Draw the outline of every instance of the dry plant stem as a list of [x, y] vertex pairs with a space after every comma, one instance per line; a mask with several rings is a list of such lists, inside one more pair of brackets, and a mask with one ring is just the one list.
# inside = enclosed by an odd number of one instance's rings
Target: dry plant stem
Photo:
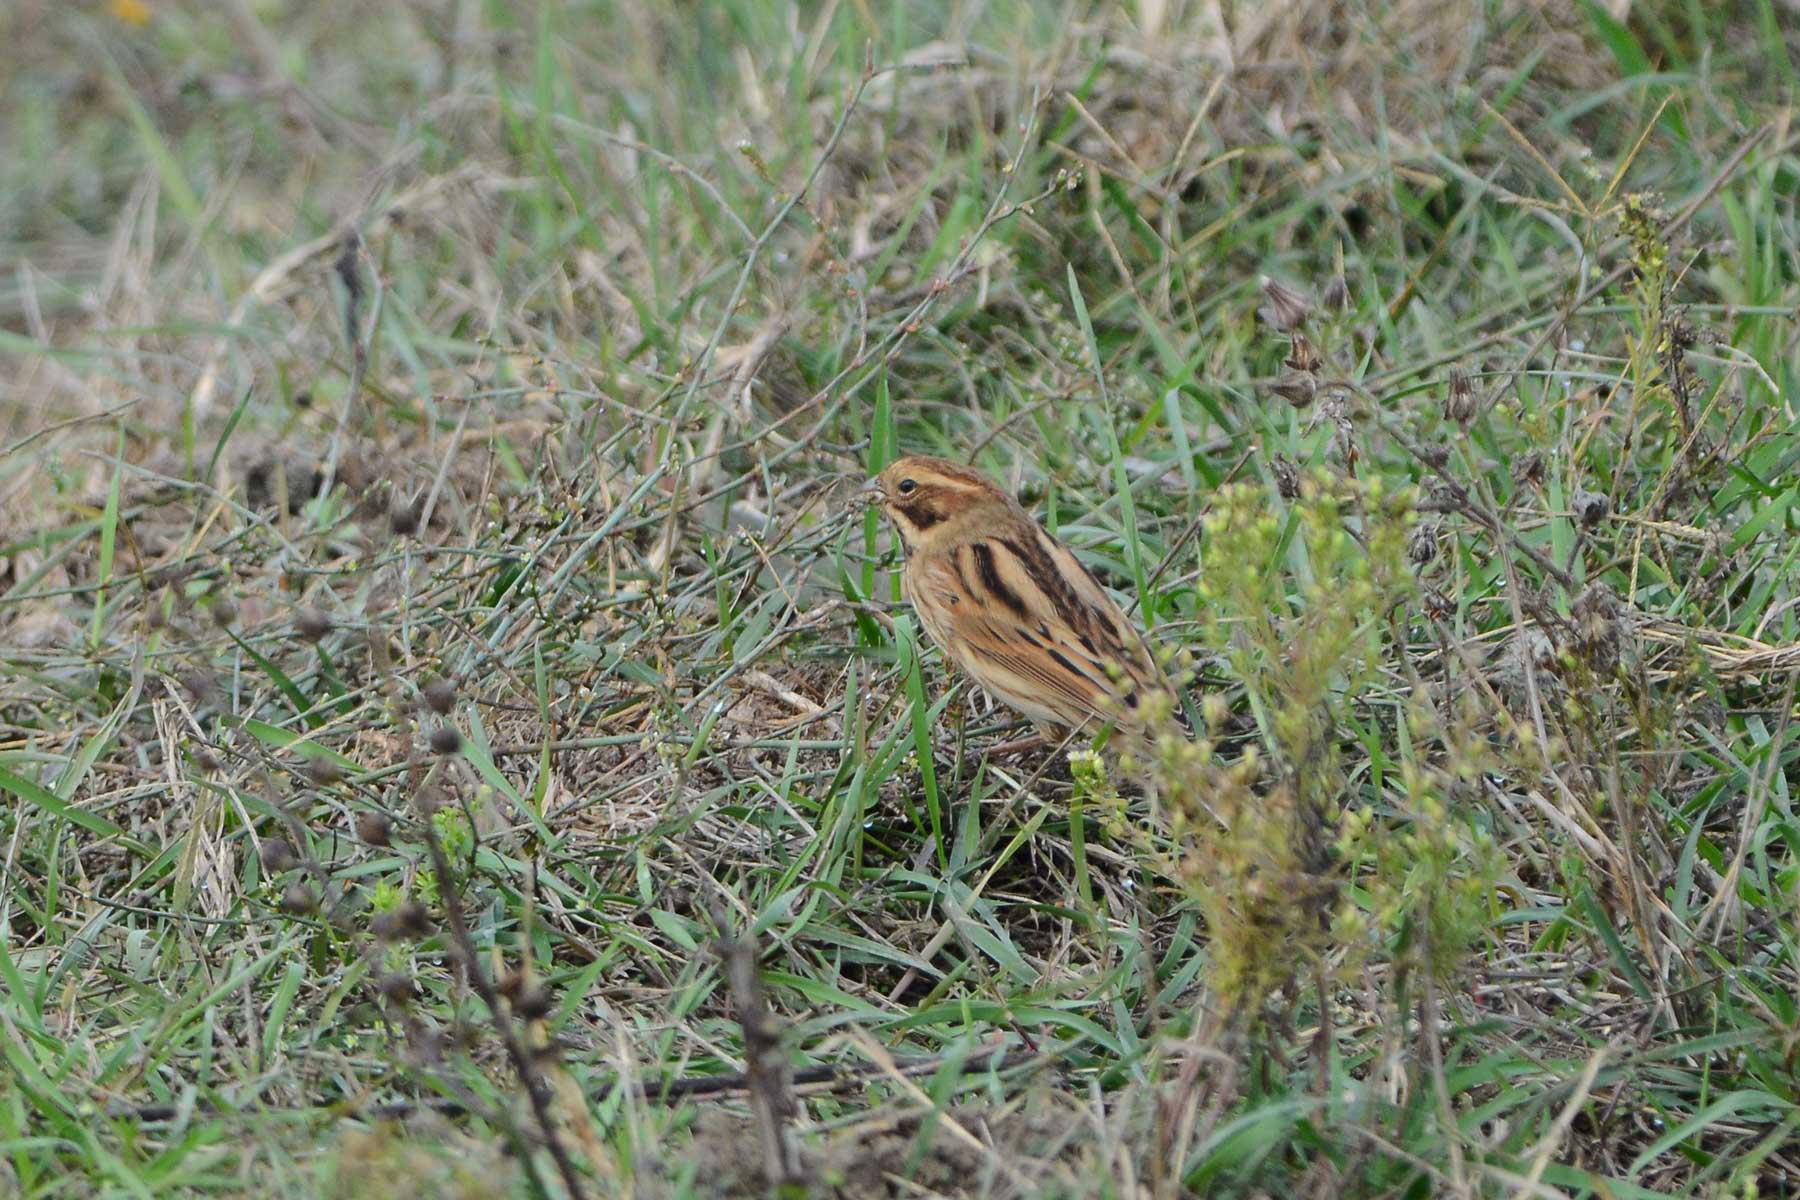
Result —
[[548, 1088], [529, 1049], [525, 1046], [494, 985], [488, 977], [463, 916], [450, 865], [432, 820], [428, 817], [418, 823], [440, 885], [440, 895], [449, 932], [472, 986], [488, 1009], [494, 1027], [521, 1082], [547, 1148], [572, 1200], [584, 1200], [587, 1194], [576, 1167], [563, 1146], [548, 1105]]
[[[1715, 894], [1693, 923], [1692, 941], [1697, 944], [1706, 941], [1708, 927], [1717, 921], [1718, 935], [1722, 937], [1733, 910], [1741, 912], [1742, 902], [1739, 896], [1739, 880], [1757, 825], [1773, 793], [1775, 772], [1781, 757], [1780, 750], [1789, 740], [1795, 706], [1796, 687], [1800, 682], [1800, 671], [1790, 670], [1781, 708], [1781, 720], [1772, 738], [1758, 787], [1747, 797], [1732, 859]], [[1758, 805], [1753, 798], [1757, 792], [1761, 794], [1764, 803]]]
[[[1156, 1103], [1158, 1140], [1162, 1153], [1153, 1156], [1154, 1190], [1158, 1198], [1179, 1196], [1189, 1150], [1196, 1139], [1207, 1136], [1236, 1092], [1237, 1054], [1243, 1040], [1236, 1033], [1244, 1005], [1241, 996], [1221, 1019], [1213, 1021], [1208, 1014], [1201, 1017], [1182, 1045], [1177, 1073], [1170, 1090]], [[1202, 1061], [1211, 1059], [1220, 1066], [1217, 1074], [1209, 1078], [1204, 1086], [1197, 1086]], [[1225, 1050], [1213, 1044], [1223, 1038]], [[1204, 1120], [1200, 1108], [1205, 1101]]]
[[[744, 261], [731, 294], [703, 350], [697, 356], [686, 387], [669, 422], [670, 430], [680, 429], [694, 405], [703, 382], [752, 279], [759, 260], [772, 239], [807, 194], [834, 153], [872, 80], [897, 68], [876, 69], [866, 57], [864, 71], [802, 185], [786, 199], [745, 252]], [[670, 537], [676, 520], [712, 494], [701, 477], [693, 473], [703, 464], [711, 462], [721, 449], [725, 405], [709, 439], [708, 453], [688, 461], [683, 468], [674, 464], [672, 452], [680, 440], [672, 435], [666, 440], [659, 469], [674, 473], [675, 488], [668, 507], [665, 537]], [[703, 493], [701, 499], [690, 501], [686, 494], [691, 486]], [[749, 372], [753, 377], [757, 362], [751, 361]], [[773, 338], [781, 336], [778, 327]]]
[[[872, 347], [866, 347], [815, 392], [809, 400], [784, 413], [742, 441], [720, 447], [722, 452], [743, 450], [763, 440], [775, 438], [784, 426], [821, 406], [836, 393], [835, 402], [826, 407], [809, 430], [778, 448], [766, 464], [774, 468], [816, 441], [834, 414], [877, 375], [867, 371], [853, 382], [847, 382], [880, 355], [884, 362], [893, 362], [937, 301], [974, 270], [973, 259], [986, 237], [999, 222], [1053, 195], [1059, 187], [1053, 183], [1022, 201], [1007, 203], [1004, 185], [997, 191], [980, 224], [971, 232], [951, 264], [925, 290], [925, 294], [896, 325], [894, 331]], [[1005, 179], [1016, 179], [1037, 128], [1037, 115], [1041, 97], [1035, 91], [1029, 109], [1030, 115], [1018, 147], [1004, 170]], [[682, 512], [717, 498], [739, 484], [734, 480], [685, 500]]]
[[367, 332], [362, 329], [364, 290], [358, 261], [364, 244], [360, 232], [353, 226], [346, 234], [334, 267], [345, 288], [344, 333], [352, 354], [352, 366], [344, 400], [329, 445], [318, 488], [319, 496], [327, 495], [334, 482], [346, 435], [356, 436], [363, 431], [365, 412], [361, 396], [368, 363], [368, 349], [380, 320], [381, 290], [380, 276], [376, 273], [376, 295]]
[[855, 1029], [851, 1035], [853, 1041], [868, 1055], [887, 1077], [891, 1079], [926, 1112], [937, 1112], [940, 1123], [955, 1139], [984, 1156], [1022, 1192], [1028, 1189], [1029, 1184], [1018, 1171], [989, 1145], [978, 1139], [948, 1113], [907, 1075], [900, 1070], [885, 1048], [864, 1032]]
[[43, 438], [80, 425], [102, 422], [127, 411], [142, 402], [142, 397], [136, 397], [95, 413], [73, 416], [41, 426], [0, 450], [0, 461], [10, 457]]
[[[1519, 358], [1523, 370], [1540, 351], [1560, 334], [1574, 314], [1588, 303], [1625, 278], [1635, 269], [1635, 263], [1628, 259], [1577, 293], [1544, 328]], [[1744, 140], [1704, 188], [1681, 211], [1662, 226], [1658, 237], [1666, 240], [1683, 228], [1704, 205], [1737, 171], [1749, 155], [1775, 128], [1766, 123]], [[1488, 393], [1477, 406], [1477, 418], [1485, 414], [1499, 402], [1513, 382], [1518, 371], [1502, 371]], [[1791, 138], [1783, 148], [1793, 143]]]
[[1553, 1155], [1559, 1153], [1575, 1118], [1586, 1103], [1598, 1074], [1609, 1053], [1609, 1048], [1603, 1047], [1594, 1052], [1579, 1078], [1575, 1081], [1569, 1098], [1540, 1142], [1526, 1176], [1518, 1182], [1515, 1200], [1539, 1193], [1538, 1184]]
[[[322, 1106], [298, 1106], [282, 1109], [272, 1105], [259, 1106], [258, 1111], [325, 1112], [366, 1120], [401, 1119], [426, 1111], [452, 1116], [472, 1113], [499, 1125], [504, 1118], [448, 1076], [440, 1075], [437, 1081], [459, 1093], [458, 1098], [431, 1097], [364, 1104], [344, 1101]], [[793, 1070], [791, 1076], [794, 1088], [827, 1093], [860, 1085], [872, 1078], [896, 1072], [909, 1077], [931, 1075], [960, 1055], [945, 1054], [850, 1065], [817, 1065]], [[747, 1071], [717, 1074], [679, 1076], [661, 1085], [636, 1083], [622, 1077], [602, 1081], [593, 1089], [596, 1094], [607, 1094], [623, 1083], [633, 1097], [647, 1103], [673, 1105], [748, 1091], [751, 1085]], [[1005, 1072], [1044, 1060], [1044, 1053], [996, 1045], [961, 1060], [965, 1067]], [[107, 1116], [151, 1125], [176, 1119], [190, 1108], [174, 1102], [108, 1106]], [[223, 1114], [233, 1111], [199, 1098], [190, 1111]], [[250, 923], [183, 917], [204, 924], [246, 924]], [[130, 911], [146, 911], [115, 904], [108, 905]]]
[[762, 1148], [765, 1176], [772, 1187], [784, 1188], [805, 1183], [806, 1173], [790, 1124], [799, 1107], [794, 1095], [791, 1069], [787, 1061], [780, 1022], [768, 1008], [761, 990], [756, 944], [748, 932], [737, 937], [728, 933], [731, 917], [716, 899], [712, 906], [713, 919], [720, 931], [717, 947], [726, 974], [744, 1041], [745, 1075]]
[[[1042, 760], [1028, 777], [1014, 788], [997, 818], [988, 825], [977, 848], [977, 856], [984, 859], [990, 855], [1015, 805], [1039, 783], [1056, 759], [1066, 753], [1079, 733], [1071, 730]], [[930, 962], [956, 934], [955, 920], [946, 916], [934, 935], [919, 953], [921, 961]], [[918, 968], [910, 966], [886, 996], [887, 1003], [896, 1003], [918, 977]], [[1000, 867], [993, 864], [970, 891], [970, 902], [981, 896]], [[950, 903], [947, 893], [943, 899], [947, 908]]]
[[[1496, 538], [1508, 541], [1533, 562], [1547, 576], [1556, 580], [1571, 591], [1576, 587], [1573, 576], [1536, 549], [1523, 541], [1521, 537], [1502, 523], [1493, 513], [1491, 504], [1470, 494], [1460, 483], [1440, 472], [1435, 477], [1443, 482], [1455, 502], [1457, 509], [1480, 525]], [[1437, 457], [1396, 429], [1384, 424], [1385, 431], [1418, 462], [1436, 471]], [[1346, 385], [1352, 387], [1372, 402], [1374, 397], [1359, 386], [1345, 381]]]
[[[837, 121], [802, 185], [781, 205], [746, 251], [744, 263], [731, 295], [722, 308], [722, 314], [704, 349], [696, 359], [696, 366], [671, 421], [671, 428], [679, 428], [693, 405], [706, 372], [704, 367], [712, 361], [754, 273], [756, 265], [769, 242], [801, 202], [833, 155], [870, 84], [878, 77], [899, 68], [891, 67], [876, 70], [868, 60], [856, 86], [849, 96]], [[679, 495], [670, 510], [678, 507]], [[665, 458], [664, 466], [673, 465]], [[666, 445], [676, 445], [672, 438]]]
[[1446, 1082], [1441, 1040], [1441, 1024], [1436, 984], [1431, 968], [1431, 946], [1429, 929], [1421, 922], [1420, 937], [1423, 952], [1419, 972], [1422, 982], [1419, 1038], [1426, 1051], [1426, 1067], [1431, 1075], [1431, 1084], [1449, 1153], [1449, 1166], [1453, 1193], [1459, 1197], [1472, 1199], [1475, 1194], [1468, 1180], [1460, 1132]]

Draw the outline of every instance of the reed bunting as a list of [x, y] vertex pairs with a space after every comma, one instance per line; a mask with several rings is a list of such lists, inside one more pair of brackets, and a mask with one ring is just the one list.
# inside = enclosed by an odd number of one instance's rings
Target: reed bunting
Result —
[[904, 457], [890, 464], [867, 486], [898, 534], [904, 551], [903, 592], [929, 636], [959, 669], [995, 697], [1027, 717], [1046, 738], [1059, 740], [1065, 730], [1097, 730], [1109, 722], [1141, 753], [1152, 748], [1154, 713], [1185, 724], [1166, 676], [1131, 621], [1069, 549], [1050, 535], [1014, 498], [975, 469], [938, 457]]

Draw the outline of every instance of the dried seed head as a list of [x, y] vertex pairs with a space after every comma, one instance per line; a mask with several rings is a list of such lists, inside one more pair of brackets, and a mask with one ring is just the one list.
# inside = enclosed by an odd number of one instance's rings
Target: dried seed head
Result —
[[1475, 416], [1476, 404], [1473, 382], [1468, 373], [1459, 369], [1453, 369], [1449, 375], [1443, 409], [1446, 419], [1465, 426]]
[[1544, 461], [1540, 451], [1532, 450], [1517, 461], [1513, 473], [1513, 478], [1519, 483], [1534, 487], [1542, 486], [1544, 474]]
[[1577, 596], [1572, 606], [1576, 650], [1597, 672], [1609, 673], [1619, 661], [1625, 626], [1623, 607], [1616, 592], [1605, 583], [1593, 583]]
[[1457, 490], [1449, 481], [1439, 476], [1434, 475], [1427, 478], [1424, 486], [1423, 495], [1416, 506], [1420, 512], [1453, 512], [1461, 508]]
[[402, 923], [402, 930], [407, 936], [416, 937], [428, 936], [434, 929], [429, 913], [423, 905], [411, 900], [398, 906], [394, 911]]
[[1321, 302], [1324, 307], [1336, 312], [1347, 311], [1350, 307], [1350, 295], [1348, 283], [1341, 273], [1332, 276], [1327, 282], [1322, 293]]
[[204, 671], [196, 670], [183, 671], [179, 678], [182, 686], [195, 701], [206, 703], [215, 695], [215, 684], [212, 676]]
[[1271, 387], [1272, 391], [1298, 409], [1306, 408], [1312, 404], [1317, 394], [1317, 380], [1311, 373], [1297, 372], [1289, 372], [1282, 375]]
[[1259, 281], [1264, 303], [1258, 310], [1259, 319], [1280, 332], [1289, 333], [1305, 322], [1310, 310], [1310, 303], [1305, 295], [1295, 289], [1266, 276]]
[[380, 940], [388, 942], [428, 936], [433, 929], [428, 913], [424, 906], [414, 901], [405, 901], [388, 910], [378, 913], [371, 919], [371, 933]]
[[446, 680], [438, 678], [429, 681], [422, 690], [423, 697], [428, 707], [439, 715], [448, 715], [454, 707], [457, 697], [454, 687]]
[[286, 838], [277, 837], [264, 840], [258, 850], [259, 861], [266, 870], [273, 872], [285, 871], [297, 865], [299, 860], [293, 846]]
[[461, 750], [461, 736], [452, 725], [444, 724], [433, 728], [429, 735], [429, 743], [432, 750], [439, 755], [454, 755]]
[[1437, 557], [1439, 528], [1435, 522], [1425, 522], [1415, 527], [1409, 536], [1407, 550], [1410, 561], [1419, 566], [1425, 566]]
[[1283, 499], [1292, 500], [1300, 495], [1300, 482], [1298, 468], [1292, 460], [1284, 456], [1276, 455], [1270, 462], [1270, 469], [1275, 481], [1278, 493]]
[[333, 623], [329, 615], [316, 608], [306, 607], [298, 610], [295, 615], [295, 630], [300, 637], [309, 642], [316, 643], [323, 639], [332, 629]]
[[1489, 670], [1489, 680], [1504, 703], [1516, 711], [1528, 700], [1534, 689], [1550, 692], [1560, 691], [1560, 684], [1555, 670], [1559, 655], [1556, 646], [1541, 626], [1528, 625], [1513, 634], [1502, 653], [1493, 660]]
[[228, 628], [237, 622], [239, 614], [238, 608], [235, 602], [227, 596], [221, 596], [213, 602], [210, 612], [214, 624], [220, 628]]
[[1317, 351], [1300, 332], [1296, 331], [1291, 334], [1290, 352], [1286, 360], [1286, 365], [1298, 372], [1312, 373], [1318, 370], [1322, 361]]
[[301, 915], [314, 911], [317, 906], [316, 897], [311, 887], [299, 880], [294, 880], [284, 889], [281, 900], [281, 906], [284, 911], [294, 915]]
[[368, 845], [383, 847], [390, 845], [392, 821], [385, 814], [373, 811], [363, 811], [356, 816], [355, 827], [358, 838]]
[[1581, 490], [1576, 493], [1573, 503], [1574, 512], [1583, 527], [1589, 529], [1596, 527], [1610, 515], [1610, 499], [1604, 494]]
[[375, 986], [377, 993], [389, 1002], [398, 1005], [406, 1005], [416, 996], [416, 988], [410, 976], [400, 972], [389, 972], [381, 975], [377, 980]]

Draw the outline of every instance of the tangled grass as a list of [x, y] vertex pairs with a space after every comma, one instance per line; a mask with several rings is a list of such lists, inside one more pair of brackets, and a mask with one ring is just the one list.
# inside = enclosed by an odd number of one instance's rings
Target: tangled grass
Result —
[[[1796, 1097], [1796, 463], [1795, 21], [1784, 0], [1558, 6], [1523, 0], [969, 5], [142, 3], [14, 0], [0, 26], [18, 53], [0, 69], [0, 225], [14, 269], [0, 294], [0, 988], [0, 1188], [23, 1195], [1766, 1196], [1800, 1193]], [[1011, 722], [945, 674], [899, 602], [887, 535], [845, 495], [900, 450], [972, 459], [1003, 478], [1133, 606], [1186, 673], [1197, 733], [1134, 765], [1083, 752], [987, 757]]]

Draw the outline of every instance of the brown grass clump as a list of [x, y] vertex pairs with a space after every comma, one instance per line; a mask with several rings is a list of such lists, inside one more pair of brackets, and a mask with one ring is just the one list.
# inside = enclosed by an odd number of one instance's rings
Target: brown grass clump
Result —
[[[0, 310], [0, 1014], [15, 1088], [0, 1097], [1, 1189], [53, 1196], [91, 1178], [136, 1195], [260, 1185], [265, 1194], [798, 1195], [1770, 1195], [1794, 1192], [1795, 705], [1793, 267], [1792, 30], [1757, 9], [1668, 3], [912, 5], [59, 4], [18, 0], [0, 10], [0, 226], [9, 258]], [[1014, 757], [1005, 715], [919, 650], [877, 522], [844, 500], [900, 451], [954, 454], [1003, 478], [1130, 608], [1183, 672], [1193, 727], [1125, 769], [1086, 746]]]

